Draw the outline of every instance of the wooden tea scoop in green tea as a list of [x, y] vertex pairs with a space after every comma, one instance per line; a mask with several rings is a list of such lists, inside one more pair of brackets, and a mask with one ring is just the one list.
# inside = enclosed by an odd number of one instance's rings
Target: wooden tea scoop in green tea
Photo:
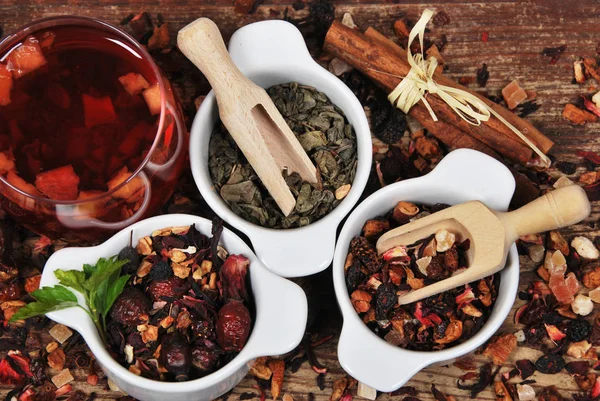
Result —
[[456, 235], [456, 241], [470, 240], [470, 248], [467, 252], [468, 268], [461, 273], [398, 297], [398, 304], [408, 304], [475, 281], [495, 273], [504, 267], [511, 244], [521, 236], [562, 228], [579, 222], [590, 215], [590, 204], [584, 189], [574, 184], [550, 192], [515, 211], [504, 213], [491, 210], [479, 201], [472, 201], [450, 207], [387, 232], [377, 242], [377, 250], [379, 254], [396, 247], [410, 245], [439, 231], [444, 229]]
[[288, 216], [295, 207], [295, 200], [282, 175], [282, 170], [296, 172], [306, 181], [313, 184], [318, 184], [317, 170], [265, 90], [251, 81], [243, 75], [230, 58], [218, 28], [212, 21], [206, 18], [199, 18], [179, 31], [177, 41], [179, 50], [199, 68], [209, 81], [216, 95], [221, 120], [283, 213]]

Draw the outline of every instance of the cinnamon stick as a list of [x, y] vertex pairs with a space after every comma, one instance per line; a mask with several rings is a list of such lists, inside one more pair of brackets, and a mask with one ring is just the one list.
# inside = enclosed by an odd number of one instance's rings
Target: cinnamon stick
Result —
[[[471, 91], [468, 88], [437, 72], [434, 75], [435, 81], [444, 85], [464, 90], [474, 95], [500, 115], [524, 134], [544, 153], [548, 152], [554, 144], [549, 138], [544, 135], [529, 122], [520, 118], [512, 112], [501, 106], [479, 93]], [[372, 27], [370, 27], [365, 31], [364, 35], [376, 41], [398, 55], [402, 59], [405, 66], [410, 70], [410, 67], [407, 62], [407, 51], [401, 47]], [[515, 138], [515, 134], [504, 124], [496, 118], [492, 118], [486, 123], [495, 130], [502, 134], [511, 138]]]
[[[371, 78], [380, 86], [389, 91], [393, 90], [400, 81], [401, 77], [406, 75], [410, 68], [402, 54], [403, 50], [391, 41], [371, 28], [369, 36], [348, 28], [339, 23], [334, 22], [327, 35], [325, 41], [324, 49], [335, 56], [344, 60]], [[479, 126], [473, 126], [460, 118], [450, 107], [437, 96], [429, 94], [427, 98], [439, 119], [443, 119], [446, 123], [467, 134], [479, 142], [495, 149], [508, 158], [524, 163], [531, 158], [532, 151], [511, 132], [511, 136], [493, 129], [494, 125], [486, 123]], [[515, 119], [521, 121], [516, 127], [523, 126], [524, 121], [506, 110], [511, 117], [508, 121], [512, 123]], [[431, 118], [428, 114], [426, 119], [423, 115], [419, 119], [422, 124], [426, 120]], [[449, 80], [445, 77], [436, 78], [440, 82]], [[501, 122], [493, 118], [499, 124], [506, 128]], [[525, 134], [532, 132], [529, 128]], [[455, 82], [452, 86], [458, 86]]]

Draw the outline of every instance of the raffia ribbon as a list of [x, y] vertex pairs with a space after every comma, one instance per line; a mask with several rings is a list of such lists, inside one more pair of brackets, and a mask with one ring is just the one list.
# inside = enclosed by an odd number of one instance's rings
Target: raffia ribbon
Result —
[[[510, 129], [537, 154], [546, 166], [550, 166], [550, 160], [540, 149], [515, 127], [471, 93], [457, 88], [439, 84], [433, 79], [438, 62], [436, 58], [431, 56], [426, 60], [423, 54], [424, 44], [423, 40], [426, 26], [435, 12], [430, 9], [426, 9], [419, 20], [410, 32], [407, 48], [408, 62], [412, 68], [409, 72], [389, 95], [388, 98], [393, 105], [406, 113], [418, 102], [422, 101], [434, 121], [439, 121], [426, 98], [427, 93], [436, 94], [454, 110], [459, 116], [470, 124], [477, 126], [486, 121], [493, 115]], [[418, 35], [422, 53], [413, 55], [410, 49], [412, 43]]]

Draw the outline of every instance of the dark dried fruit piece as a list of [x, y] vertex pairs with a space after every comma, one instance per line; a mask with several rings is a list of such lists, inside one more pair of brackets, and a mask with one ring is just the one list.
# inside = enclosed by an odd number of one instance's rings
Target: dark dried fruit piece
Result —
[[126, 274], [131, 274], [135, 273], [140, 263], [140, 257], [136, 249], [130, 246], [127, 246], [120, 251], [118, 255], [118, 260], [129, 260], [126, 264], [122, 266], [122, 272]]
[[543, 388], [539, 396], [538, 400], [541, 401], [563, 401], [564, 399], [560, 394], [555, 386], [549, 386], [544, 388]]
[[534, 373], [536, 369], [534, 363], [527, 359], [523, 359], [525, 360], [520, 360], [515, 363], [521, 377], [524, 381]]
[[376, 293], [376, 300], [375, 311], [377, 320], [384, 320], [388, 318], [388, 314], [397, 303], [397, 298], [396, 294], [395, 287], [392, 283], [386, 283], [379, 286]]
[[575, 173], [576, 171], [577, 165], [574, 163], [565, 161], [561, 161], [554, 164], [557, 169], [565, 174], [570, 175]]
[[217, 342], [222, 349], [226, 351], [241, 351], [247, 340], [250, 333], [251, 325], [251, 320], [249, 312], [242, 302], [235, 300], [231, 300], [219, 310], [218, 318], [216, 324]]
[[433, 257], [430, 262], [426, 269], [427, 277], [436, 280], [442, 280], [450, 276], [450, 271], [444, 267], [444, 255], [438, 255]]
[[375, 250], [366, 238], [357, 236], [351, 240], [350, 245], [350, 251], [370, 272], [375, 273], [381, 269], [381, 262]]
[[161, 349], [159, 357], [160, 364], [170, 373], [174, 375], [176, 381], [184, 381], [188, 379], [191, 366], [192, 357], [189, 345], [185, 339], [177, 331], [166, 334], [161, 341]]
[[540, 357], [535, 363], [536, 369], [542, 373], [549, 374], [555, 374], [560, 372], [565, 366], [565, 362], [563, 358], [559, 355], [553, 354], [548, 354]]
[[487, 64], [483, 63], [482, 65], [477, 71], [476, 75], [478, 84], [481, 86], [479, 87], [485, 87], [489, 78], [489, 73], [487, 69]]
[[139, 325], [148, 321], [151, 304], [147, 297], [139, 289], [130, 287], [125, 289], [112, 306], [110, 313], [111, 318], [122, 325], [129, 326]]
[[219, 358], [221, 353], [216, 347], [210, 348], [204, 345], [195, 345], [192, 349], [192, 365], [202, 373], [206, 373], [211, 372], [215, 370], [219, 361]]
[[147, 288], [147, 292], [153, 301], [159, 301], [164, 298], [165, 299], [181, 298], [189, 289], [189, 285], [187, 281], [181, 279], [176, 277], [171, 278], [166, 280], [158, 281], [153, 281], [149, 284]]
[[589, 370], [590, 366], [589, 362], [585, 361], [572, 361], [574, 362], [570, 362], [565, 365], [565, 369], [569, 374], [574, 375], [585, 375]]
[[163, 259], [158, 259], [152, 266], [150, 270], [149, 277], [152, 280], [157, 281], [161, 281], [166, 280], [173, 276], [173, 270], [170, 265], [168, 261]]
[[570, 322], [566, 329], [567, 336], [570, 340], [574, 342], [578, 342], [588, 338], [592, 331], [592, 328], [589, 322], [583, 319], [575, 319]]
[[358, 260], [354, 259], [347, 271], [346, 276], [346, 285], [349, 293], [352, 293], [364, 279], [364, 275], [361, 270], [361, 266]]

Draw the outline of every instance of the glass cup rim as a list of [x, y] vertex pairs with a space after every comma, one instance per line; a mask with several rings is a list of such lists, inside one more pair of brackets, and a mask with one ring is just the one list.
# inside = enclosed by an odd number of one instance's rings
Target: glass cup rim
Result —
[[31, 194], [20, 189], [9, 183], [4, 176], [0, 175], [0, 182], [24, 196], [37, 202], [55, 205], [78, 205], [102, 200], [124, 187], [138, 176], [149, 161], [163, 135], [163, 130], [166, 117], [166, 108], [165, 89], [161, 73], [152, 57], [140, 43], [128, 33], [109, 23], [93, 17], [66, 15], [62, 16], [54, 16], [36, 20], [19, 27], [16, 31], [0, 41], [0, 52], [10, 50], [10, 46], [43, 29], [59, 26], [79, 26], [108, 31], [123, 39], [136, 50], [149, 65], [155, 76], [160, 90], [161, 107], [157, 129], [154, 141], [147, 155], [137, 168], [132, 172], [129, 178], [117, 186], [96, 196], [80, 200], [56, 200]]

